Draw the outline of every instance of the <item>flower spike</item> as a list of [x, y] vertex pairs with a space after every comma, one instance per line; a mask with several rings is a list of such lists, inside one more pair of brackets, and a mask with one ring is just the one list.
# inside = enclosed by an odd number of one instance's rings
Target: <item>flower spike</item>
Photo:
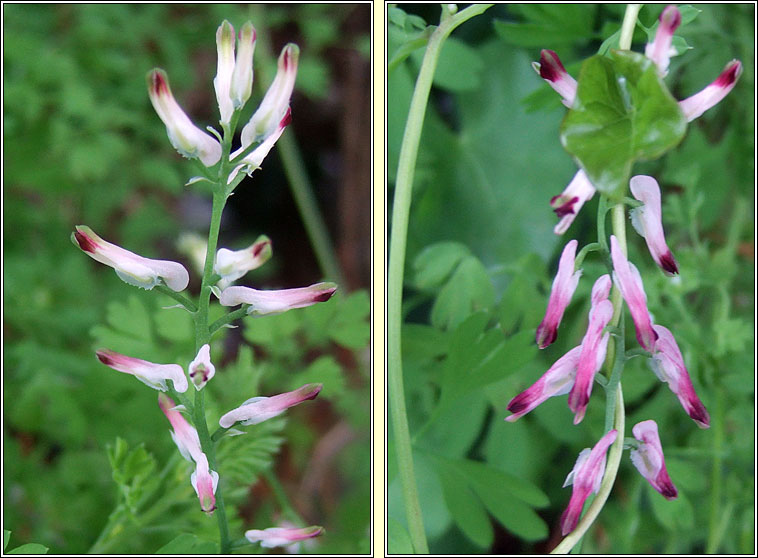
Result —
[[200, 501], [201, 509], [210, 516], [216, 508], [215, 499], [215, 493], [218, 485], [219, 477], [218, 473], [209, 469], [209, 465], [207, 457], [205, 453], [200, 453], [196, 461], [196, 470], [191, 474], [190, 481]]
[[591, 493], [597, 493], [600, 487], [605, 470], [607, 450], [617, 437], [617, 430], [613, 429], [603, 436], [592, 449], [584, 449], [579, 455], [574, 467], [564, 483], [564, 487], [573, 483], [572, 494], [568, 506], [562, 515], [560, 520], [562, 532], [564, 536], [573, 531], [579, 520], [585, 502]]
[[249, 530], [245, 532], [245, 536], [251, 543], [260, 542], [262, 547], [267, 548], [271, 548], [290, 545], [301, 541], [321, 535], [324, 531], [323, 527], [319, 526], [313, 526], [304, 528], [284, 528], [278, 527], [261, 530]]
[[196, 461], [202, 453], [200, 441], [197, 431], [184, 417], [180, 412], [176, 410], [174, 401], [169, 397], [163, 394], [159, 394], [158, 402], [161, 409], [173, 427], [173, 431], [171, 435], [180, 452], [185, 459], [189, 461]]
[[707, 410], [698, 397], [684, 363], [684, 359], [672, 333], [663, 326], [655, 325], [654, 328], [658, 336], [650, 364], [657, 377], [662, 381], [668, 383], [669, 387], [679, 400], [684, 409], [700, 428], [709, 428], [710, 419]]
[[210, 359], [210, 345], [206, 343], [200, 349], [195, 359], [190, 364], [188, 370], [190, 378], [197, 391], [202, 389], [205, 385], [215, 374], [215, 368]]
[[679, 105], [689, 122], [699, 117], [707, 110], [719, 103], [733, 88], [742, 72], [742, 67], [741, 62], [735, 59], [729, 62], [717, 79], [706, 87], [701, 91], [679, 102]]
[[257, 424], [275, 417], [283, 413], [289, 408], [305, 401], [316, 398], [323, 386], [322, 384], [306, 384], [296, 390], [270, 397], [255, 397], [247, 400], [239, 407], [227, 413], [220, 418], [219, 423], [221, 427], [228, 428], [239, 422], [245, 426]]
[[182, 367], [176, 364], [158, 364], [123, 355], [107, 349], [100, 349], [95, 352], [99, 360], [104, 364], [117, 371], [133, 375], [139, 380], [150, 387], [164, 392], [168, 390], [167, 380], [172, 380], [174, 388], [177, 392], [183, 393], [188, 389], [188, 383]]
[[589, 315], [589, 324], [581, 345], [581, 350], [578, 362], [575, 382], [568, 396], [568, 406], [575, 413], [574, 424], [578, 424], [583, 419], [591, 393], [595, 375], [603, 364], [606, 354], [609, 335], [604, 329], [611, 319], [613, 314], [613, 304], [608, 299], [611, 283], [610, 277], [606, 274], [600, 277], [593, 287], [591, 298], [592, 304]]
[[295, 82], [299, 55], [299, 49], [297, 45], [290, 43], [284, 47], [278, 60], [278, 69], [275, 79], [267, 91], [260, 105], [249, 121], [242, 130], [241, 135], [242, 149], [246, 149], [255, 142], [260, 142], [276, 131], [287, 111]]
[[179, 263], [162, 260], [156, 260], [145, 258], [104, 240], [94, 233], [89, 227], [82, 225], [77, 225], [71, 237], [72, 241], [89, 256], [97, 261], [113, 268], [118, 276], [128, 284], [149, 290], [160, 284], [165, 283], [171, 289], [177, 292], [184, 290], [189, 283], [189, 275], [186, 269]]
[[545, 316], [536, 331], [536, 341], [540, 349], [544, 349], [555, 341], [558, 327], [565, 311], [578, 284], [582, 271], [574, 271], [576, 249], [578, 244], [578, 240], [571, 240], [564, 248], [560, 257], [558, 271], [553, 282]]
[[630, 457], [633, 463], [640, 473], [651, 485], [657, 491], [669, 500], [677, 499], [678, 493], [667, 472], [657, 426], [655, 420], [648, 420], [636, 424], [632, 429], [634, 437], [640, 442], [638, 448], [630, 450]]
[[628, 261], [621, 249], [616, 237], [611, 235], [611, 255], [614, 269], [613, 274], [614, 280], [628, 306], [634, 322], [637, 340], [644, 349], [652, 353], [658, 336], [653, 327], [647, 307], [647, 301], [641, 277], [636, 267]]
[[543, 49], [540, 56], [540, 62], [532, 65], [540, 75], [555, 91], [561, 95], [563, 104], [569, 108], [573, 105], [576, 96], [577, 86], [576, 80], [568, 74], [556, 53], [553, 50]]
[[251, 305], [246, 312], [250, 315], [260, 315], [284, 312], [291, 309], [306, 307], [321, 302], [329, 300], [338, 287], [333, 283], [323, 282], [306, 287], [281, 290], [271, 290], [265, 291], [239, 286], [228, 287], [221, 293], [219, 300], [222, 306], [235, 306], [241, 304]]
[[660, 189], [656, 180], [649, 176], [639, 175], [631, 178], [630, 187], [632, 195], [644, 204], [642, 206], [632, 209], [630, 213], [632, 225], [639, 234], [644, 237], [651, 255], [656, 262], [667, 275], [674, 275], [678, 273], [678, 266], [666, 243], [662, 225]]
[[565, 394], [569, 392], [574, 384], [578, 362], [582, 347], [578, 346], [569, 351], [554, 363], [546, 373], [542, 376], [529, 388], [512, 399], [508, 404], [507, 409], [513, 414], [505, 418], [506, 421], [513, 422], [551, 397]]
[[679, 11], [674, 5], [665, 7], [659, 18], [659, 25], [655, 37], [654, 42], [647, 44], [644, 55], [657, 64], [659, 76], [663, 77], [667, 74], [670, 57], [677, 52], [671, 46], [673, 35], [675, 31], [681, 23], [681, 15]]
[[563, 235], [572, 223], [584, 203], [593, 197], [595, 191], [594, 187], [583, 170], [579, 170], [563, 192], [550, 200], [550, 204], [557, 216], [561, 219], [556, 225], [554, 229], [554, 234]]
[[187, 158], [199, 158], [206, 167], [214, 166], [221, 158], [221, 146], [219, 142], [208, 134], [195, 126], [176, 101], [171, 91], [166, 73], [158, 68], [148, 72], [147, 79], [149, 96], [156, 112], [166, 126], [169, 139], [176, 150], [183, 156]]

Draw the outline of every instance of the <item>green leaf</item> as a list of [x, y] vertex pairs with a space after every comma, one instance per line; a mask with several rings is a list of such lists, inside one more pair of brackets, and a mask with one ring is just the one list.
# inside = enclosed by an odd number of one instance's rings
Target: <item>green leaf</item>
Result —
[[11, 532], [12, 531], [6, 530], [4, 528], [4, 537], [3, 548], [4, 552], [7, 547], [10, 538]]
[[457, 460], [454, 465], [470, 479], [472, 483], [482, 491], [492, 490], [499, 496], [511, 501], [514, 497], [531, 506], [540, 508], [549, 505], [549, 499], [540, 489], [528, 481], [482, 463], [469, 460]]
[[438, 242], [427, 247], [416, 257], [413, 263], [415, 274], [415, 285], [421, 289], [436, 289], [446, 281], [463, 258], [472, 252], [464, 245], [457, 242]]
[[580, 72], [576, 99], [561, 125], [561, 143], [585, 171], [593, 185], [599, 190], [619, 199], [625, 191], [634, 161], [655, 159], [678, 144], [685, 135], [686, 120], [676, 101], [658, 75], [657, 66], [643, 55], [628, 51], [612, 51], [610, 59], [597, 54], [585, 61]]
[[493, 541], [493, 531], [491, 523], [486, 511], [480, 500], [468, 485], [466, 477], [455, 468], [448, 465], [443, 460], [439, 460], [437, 470], [443, 490], [443, 495], [454, 522], [467, 537], [478, 546], [485, 548], [490, 546]]
[[353, 349], [362, 349], [368, 345], [370, 338], [370, 325], [368, 319], [370, 315], [370, 301], [367, 291], [362, 290], [352, 293], [346, 298], [338, 300], [333, 318], [327, 323], [329, 338], [341, 346]]
[[158, 554], [215, 554], [218, 549], [217, 543], [201, 539], [194, 534], [184, 533], [174, 538], [172, 541], [163, 546], [154, 553]]
[[[480, 86], [482, 73], [484, 69], [484, 63], [476, 49], [457, 39], [450, 37], [445, 42], [440, 53], [438, 63], [433, 80], [434, 85], [452, 92], [475, 90]], [[418, 49], [412, 52], [411, 57], [420, 68], [425, 51]]]
[[443, 329], [450, 329], [455, 327], [463, 321], [470, 313], [489, 308], [494, 304], [494, 289], [486, 270], [477, 257], [469, 256], [463, 259], [457, 267], [451, 278], [441, 290], [433, 306], [431, 314], [431, 321], [434, 326]]
[[694, 524], [694, 513], [693, 506], [682, 491], [680, 490], [678, 496], [675, 500], [667, 500], [661, 495], [650, 487], [646, 486], [655, 517], [663, 526], [670, 530], [675, 531], [681, 529], [690, 529]]
[[9, 554], [24, 554], [28, 555], [39, 554], [45, 554], [48, 552], [49, 548], [37, 543], [28, 543], [7, 552]]
[[413, 554], [414, 552], [413, 545], [407, 530], [404, 525], [392, 517], [387, 518], [388, 531], [387, 535], [388, 539], [388, 553], [393, 554]]

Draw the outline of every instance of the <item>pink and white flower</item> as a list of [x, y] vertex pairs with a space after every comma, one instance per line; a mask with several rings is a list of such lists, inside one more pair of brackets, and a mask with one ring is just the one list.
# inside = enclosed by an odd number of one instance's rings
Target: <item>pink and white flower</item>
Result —
[[259, 267], [269, 260], [272, 254], [271, 241], [267, 236], [261, 235], [253, 244], [243, 250], [233, 251], [223, 248], [219, 249], [216, 255], [214, 267], [214, 272], [227, 282], [231, 282], [243, 276], [249, 271], [253, 270]]
[[543, 376], [529, 388], [512, 399], [508, 404], [507, 408], [512, 414], [504, 419], [512, 423], [551, 397], [562, 395], [568, 393], [574, 384], [579, 357], [582, 349], [581, 345], [570, 350], [553, 364]]
[[235, 110], [240, 110], [251, 96], [253, 80], [253, 58], [256, 40], [256, 32], [251, 22], [247, 21], [242, 27], [239, 34], [239, 49], [236, 58], [230, 86], [230, 94], [232, 103]]
[[218, 473], [209, 469], [209, 465], [207, 457], [205, 453], [200, 453], [196, 460], [196, 470], [191, 474], [190, 481], [200, 501], [202, 511], [210, 515], [216, 509], [215, 494], [218, 485], [219, 477]]
[[88, 226], [78, 225], [71, 237], [72, 241], [89, 256], [97, 261], [113, 268], [118, 276], [128, 284], [149, 290], [160, 284], [164, 284], [176, 292], [184, 290], [189, 285], [189, 275], [186, 269], [179, 263], [171, 261], [148, 259], [106, 241], [97, 235]]
[[681, 352], [672, 333], [663, 326], [655, 325], [654, 328], [658, 336], [650, 363], [655, 374], [662, 381], [668, 383], [669, 387], [678, 398], [684, 409], [700, 428], [709, 428], [710, 419], [707, 410], [697, 395], [688, 372]]
[[195, 359], [190, 364], [188, 370], [190, 378], [197, 391], [203, 388], [208, 381], [215, 375], [215, 368], [210, 359], [210, 344], [204, 344], [200, 349]]
[[541, 350], [553, 343], [557, 336], [557, 329], [561, 321], [566, 308], [570, 302], [582, 272], [581, 270], [574, 271], [576, 249], [578, 244], [578, 240], [571, 240], [564, 248], [559, 261], [558, 271], [553, 282], [545, 316], [536, 331], [536, 342]]
[[262, 547], [267, 548], [272, 548], [280, 546], [286, 546], [292, 544], [321, 535], [324, 531], [323, 527], [319, 526], [312, 526], [304, 528], [285, 528], [277, 527], [260, 530], [253, 529], [245, 532], [245, 536], [251, 543], [260, 542]]
[[243, 151], [254, 143], [262, 141], [276, 131], [288, 111], [290, 101], [296, 78], [299, 55], [299, 49], [297, 45], [290, 43], [283, 48], [278, 60], [278, 69], [275, 79], [267, 91], [261, 103], [249, 121], [241, 131], [241, 144]]
[[681, 17], [680, 13], [674, 5], [665, 7], [659, 18], [659, 25], [655, 37], [654, 42], [647, 44], [645, 51], [645, 56], [655, 62], [658, 67], [660, 76], [663, 77], [668, 73], [668, 69], [670, 57], [676, 54], [676, 50], [671, 46], [674, 32], [681, 23]]
[[651, 485], [657, 491], [667, 499], [672, 500], [677, 498], [678, 493], [667, 472], [662, 449], [659, 437], [657, 424], [653, 419], [637, 423], [632, 429], [634, 437], [639, 441], [638, 447], [630, 451], [631, 460], [640, 473]]
[[[229, 176], [227, 183], [230, 183], [237, 175], [240, 170], [242, 170], [249, 175], [256, 170], [261, 167], [263, 161], [283, 133], [285, 129], [291, 122], [291, 110], [288, 108], [275, 131], [267, 136], [255, 149], [242, 159], [242, 163], [235, 167]], [[232, 159], [240, 155], [246, 148], [244, 145], [231, 155]]]
[[543, 49], [540, 54], [540, 63], [533, 63], [533, 67], [539, 74], [557, 93], [561, 95], [563, 104], [569, 108], [572, 106], [576, 96], [577, 86], [576, 80], [568, 74], [559, 57], [553, 50]]
[[584, 170], [579, 170], [563, 192], [550, 200], [550, 204], [556, 214], [561, 219], [554, 228], [554, 233], [561, 235], [569, 228], [579, 211], [586, 201], [592, 198], [596, 190], [589, 180]]
[[662, 223], [660, 187], [653, 177], [642, 175], [631, 177], [630, 184], [630, 189], [633, 196], [644, 204], [630, 211], [631, 222], [636, 231], [645, 238], [650, 254], [663, 271], [669, 275], [678, 274], [678, 266], [666, 243]]
[[603, 436], [592, 449], [586, 448], [579, 455], [574, 467], [567, 477], [563, 487], [573, 483], [572, 494], [568, 506], [561, 516], [561, 529], [564, 536], [574, 530], [579, 520], [586, 499], [593, 493], [597, 493], [600, 487], [605, 470], [607, 450], [617, 437], [617, 430], [613, 429]]
[[578, 361], [575, 381], [568, 397], [569, 408], [575, 413], [574, 424], [578, 424], [584, 417], [592, 389], [595, 375], [602, 366], [606, 355], [609, 333], [603, 331], [613, 316], [613, 304], [608, 300], [611, 284], [610, 278], [607, 274], [602, 276], [596, 281], [592, 291], [591, 300], [592, 304], [589, 315], [589, 324], [581, 345], [581, 350]]
[[719, 103], [733, 88], [742, 72], [742, 66], [740, 61], [733, 59], [726, 66], [716, 80], [699, 92], [679, 102], [679, 105], [689, 122], [699, 117], [707, 110]]
[[168, 136], [175, 149], [183, 156], [189, 158], [199, 158], [206, 167], [214, 166], [221, 157], [221, 145], [217, 140], [194, 125], [176, 101], [171, 91], [166, 73], [159, 69], [154, 69], [147, 74], [149, 96], [154, 108], [166, 127]]
[[316, 398], [323, 386], [322, 384], [306, 384], [296, 390], [269, 397], [255, 397], [247, 400], [239, 407], [228, 412], [220, 418], [219, 423], [221, 427], [228, 428], [239, 422], [244, 426], [257, 424], [275, 417], [283, 413], [289, 408], [308, 400]]
[[104, 364], [115, 370], [125, 373], [134, 375], [136, 378], [150, 387], [164, 392], [168, 390], [167, 380], [172, 380], [174, 388], [177, 392], [184, 393], [188, 387], [187, 379], [181, 366], [176, 364], [159, 364], [123, 355], [107, 349], [100, 349], [95, 352], [99, 360]]
[[171, 424], [173, 428], [171, 435], [180, 452], [185, 459], [189, 461], [197, 461], [202, 453], [201, 445], [197, 431], [184, 417], [176, 408], [174, 401], [169, 397], [163, 394], [159, 394], [158, 402], [161, 409]]
[[653, 326], [647, 307], [647, 301], [641, 277], [636, 267], [628, 261], [621, 249], [616, 237], [611, 235], [611, 255], [614, 269], [613, 273], [614, 281], [619, 288], [632, 316], [635, 326], [636, 336], [639, 343], [644, 349], [652, 353], [658, 336]]
[[246, 313], [252, 315], [260, 315], [284, 312], [291, 309], [306, 307], [321, 302], [329, 300], [338, 287], [333, 283], [323, 282], [306, 287], [280, 290], [258, 290], [246, 287], [238, 286], [229, 287], [222, 291], [219, 300], [222, 306], [235, 306], [241, 304], [250, 305]]
[[231, 82], [235, 67], [235, 32], [233, 26], [225, 19], [216, 31], [217, 55], [217, 73], [213, 81], [215, 91], [220, 114], [220, 124], [229, 124], [234, 108], [231, 98]]

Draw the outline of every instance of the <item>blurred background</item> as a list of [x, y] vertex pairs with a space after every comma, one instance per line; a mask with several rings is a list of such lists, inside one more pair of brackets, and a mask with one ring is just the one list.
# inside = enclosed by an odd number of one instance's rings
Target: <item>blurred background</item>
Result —
[[292, 106], [293, 121], [260, 169], [238, 186], [225, 211], [218, 246], [241, 250], [262, 233], [272, 238], [273, 259], [238, 282], [258, 288], [287, 288], [328, 280], [339, 283], [338, 295], [329, 303], [268, 318], [250, 320], [214, 341], [215, 376], [208, 409], [209, 421], [253, 395], [279, 393], [313, 380], [326, 385], [318, 399], [220, 444], [221, 477], [228, 479], [233, 534], [286, 522], [324, 525], [327, 533], [302, 552], [365, 553], [369, 551], [370, 494], [369, 365], [371, 52], [369, 4], [289, 5], [158, 4], [154, 5], [4, 4], [3, 333], [3, 528], [12, 531], [10, 548], [34, 541], [57, 553], [152, 553], [182, 531], [216, 540], [216, 521], [199, 512], [186, 468], [168, 434], [169, 425], [146, 386], [98, 364], [92, 349], [103, 346], [152, 361], [188, 363], [194, 356], [190, 318], [161, 295], [132, 288], [70, 244], [73, 226], [86, 223], [105, 239], [147, 257], [181, 261], [192, 275], [190, 290], [196, 295], [200, 277], [192, 258], [193, 235], [205, 236], [210, 218], [210, 195], [183, 185], [197, 172], [174, 151], [148, 99], [145, 76], [155, 66], [167, 71], [176, 100], [199, 127], [219, 125], [212, 80], [216, 72], [215, 30], [225, 18], [237, 29], [250, 19], [257, 30], [254, 91], [246, 111], [250, 114], [275, 76], [277, 55], [288, 41], [299, 45], [301, 54]]
[[[559, 518], [572, 492], [561, 487], [582, 448], [594, 446], [603, 428], [604, 401], [597, 386], [584, 421], [575, 427], [564, 397], [553, 398], [513, 424], [504, 422], [509, 400], [535, 382], [561, 355], [579, 343], [585, 330], [591, 282], [607, 270], [594, 255], [585, 259], [583, 278], [564, 317], [556, 345], [538, 353], [533, 333], [543, 317], [559, 255], [567, 240], [577, 238], [581, 246], [596, 241], [597, 196], [585, 205], [563, 238], [552, 233], [557, 220], [548, 203], [570, 182], [578, 167], [560, 145], [559, 128], [566, 111], [558, 96], [531, 68], [543, 48], [556, 51], [569, 73], [577, 78], [582, 63], [622, 26], [625, 4], [498, 4], [458, 27], [442, 49], [426, 115], [413, 188], [404, 288], [403, 362], [406, 397], [422, 511], [432, 553], [544, 554], [560, 542]], [[698, 5], [686, 8], [675, 45], [686, 52], [672, 58], [666, 83], [677, 100], [687, 98], [713, 81], [732, 58], [742, 60], [743, 74], [729, 96], [689, 125], [683, 142], [658, 160], [637, 164], [632, 173], [653, 175], [661, 185], [665, 236], [682, 269], [679, 279], [667, 279], [652, 263], [643, 240], [629, 227], [630, 256], [644, 277], [650, 312], [675, 334], [698, 393], [711, 414], [711, 429], [699, 431], [666, 385], [659, 382], [641, 358], [630, 359], [623, 376], [628, 428], [649, 417], [658, 421], [669, 473], [679, 489], [679, 499], [670, 503], [652, 490], [624, 455], [616, 485], [600, 517], [583, 541], [585, 553], [754, 553], [754, 282], [755, 118], [754, 5]], [[391, 207], [400, 146], [411, 97], [431, 25], [439, 24], [439, 4], [396, 4], [388, 7], [388, 202]], [[389, 551], [410, 551], [391, 431], [388, 458]], [[646, 29], [653, 26], [665, 5], [644, 4], [638, 19]], [[648, 35], [638, 26], [631, 49], [643, 53]], [[627, 347], [638, 346], [627, 320]]]

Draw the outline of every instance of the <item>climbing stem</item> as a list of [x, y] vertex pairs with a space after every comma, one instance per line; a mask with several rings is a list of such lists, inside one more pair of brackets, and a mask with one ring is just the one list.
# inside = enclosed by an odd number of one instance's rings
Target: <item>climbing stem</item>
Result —
[[387, 311], [388, 347], [388, 379], [389, 403], [398, 467], [410, 536], [415, 552], [425, 554], [429, 553], [414, 472], [411, 442], [406, 410], [401, 357], [402, 294], [406, 246], [412, 187], [418, 150], [425, 113], [433, 78], [440, 52], [445, 40], [456, 27], [472, 17], [482, 13], [492, 5], [471, 5], [458, 13], [453, 13], [447, 4], [442, 7], [441, 23], [431, 34], [418, 75], [410, 106], [399, 157], [394, 197], [388, 273]]

